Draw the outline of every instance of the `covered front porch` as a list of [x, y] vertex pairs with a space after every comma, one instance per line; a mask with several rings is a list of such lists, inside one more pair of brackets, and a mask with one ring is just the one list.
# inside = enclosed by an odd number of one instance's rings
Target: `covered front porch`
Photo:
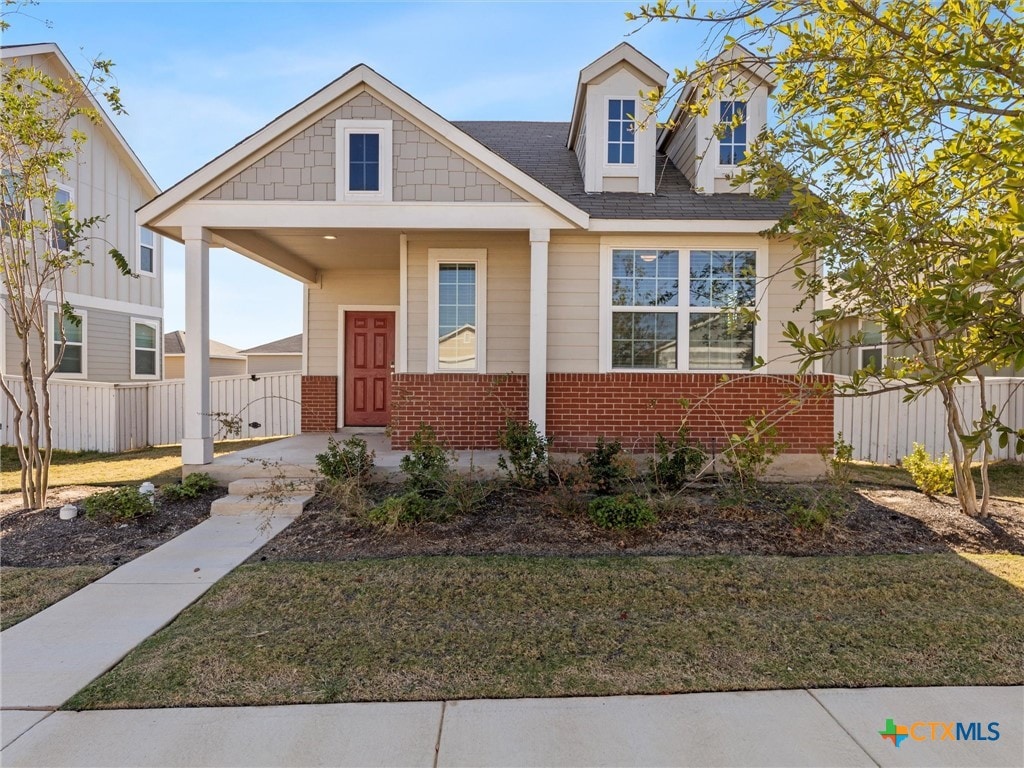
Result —
[[[184, 465], [184, 476], [197, 471], [207, 473], [223, 486], [235, 480], [262, 478], [278, 478], [292, 480], [315, 476], [317, 472], [316, 455], [326, 450], [329, 436], [341, 442], [355, 436], [366, 441], [368, 450], [374, 452], [375, 474], [381, 479], [396, 475], [400, 469], [400, 460], [409, 452], [393, 449], [383, 429], [344, 428], [334, 433], [308, 433], [291, 436], [232, 453], [218, 456], [206, 465]], [[461, 473], [478, 472], [485, 478], [498, 475], [498, 459], [500, 452], [496, 450], [455, 451], [455, 469]]]

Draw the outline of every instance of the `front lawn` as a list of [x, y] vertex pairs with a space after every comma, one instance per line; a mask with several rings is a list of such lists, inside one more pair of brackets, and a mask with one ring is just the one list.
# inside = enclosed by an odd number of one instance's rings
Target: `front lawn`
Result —
[[935, 554], [910, 556], [812, 557], [408, 558], [321, 563], [278, 562], [243, 566], [232, 573], [165, 629], [143, 643], [119, 665], [75, 696], [66, 706], [71, 709], [266, 704], [368, 700], [384, 701], [509, 697], [670, 693], [693, 691], [846, 686], [1003, 685], [1024, 683], [1024, 557]]
[[[139, 484], [147, 480], [159, 485], [181, 479], [181, 448], [177, 444], [147, 448], [115, 454], [86, 451], [80, 452], [54, 451], [49, 477], [51, 488], [78, 485], [102, 485]], [[0, 492], [14, 492], [20, 488], [20, 476], [19, 463], [16, 450], [9, 446], [0, 446]], [[227, 440], [215, 442], [214, 456], [254, 447], [281, 438], [260, 438], [248, 440]]]
[[109, 572], [112, 568], [104, 566], [67, 566], [69, 567], [42, 568], [0, 567], [0, 630], [10, 627], [66, 597]]

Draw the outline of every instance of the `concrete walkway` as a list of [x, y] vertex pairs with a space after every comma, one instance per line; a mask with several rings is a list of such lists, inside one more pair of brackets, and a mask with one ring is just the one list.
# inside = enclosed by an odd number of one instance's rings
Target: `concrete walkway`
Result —
[[[1024, 687], [998, 688], [941, 688], [786, 691], [631, 697], [279, 706], [269, 707], [67, 712], [51, 713], [0, 753], [3, 766], [472, 766], [1020, 766], [1024, 761]], [[999, 740], [931, 740], [931, 723], [980, 723], [985, 736], [990, 722], [998, 723]], [[879, 734], [890, 718], [897, 725], [929, 724], [913, 729], [921, 741], [905, 739], [898, 748]]]
[[293, 518], [251, 514], [226, 517], [213, 517], [28, 619], [0, 633], [0, 724], [4, 746], [65, 702], [80, 689], [112, 667], [135, 646], [174, 619], [187, 606], [291, 522]]

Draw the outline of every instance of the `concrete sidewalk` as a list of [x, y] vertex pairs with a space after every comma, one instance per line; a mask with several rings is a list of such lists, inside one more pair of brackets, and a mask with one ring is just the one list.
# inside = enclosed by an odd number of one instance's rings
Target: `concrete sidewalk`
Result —
[[[0, 753], [3, 766], [417, 766], [938, 766], [1020, 766], [1024, 761], [1024, 687], [977, 687], [747, 692], [634, 697], [312, 705], [261, 707], [69, 712], [51, 713]], [[998, 740], [933, 740], [931, 723], [981, 723], [980, 735], [989, 735], [988, 723], [997, 723]], [[914, 738], [904, 739], [899, 747], [880, 735], [889, 721], [913, 728]]]
[[292, 517], [270, 517], [255, 514], [211, 518], [41, 612], [0, 633], [0, 722], [4, 746], [96, 678], [108, 670], [139, 643], [174, 619], [186, 607], [292, 521]]

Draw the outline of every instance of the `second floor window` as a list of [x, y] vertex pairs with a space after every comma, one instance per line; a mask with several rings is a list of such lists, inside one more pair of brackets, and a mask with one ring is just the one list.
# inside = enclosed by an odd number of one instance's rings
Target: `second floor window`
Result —
[[349, 167], [349, 191], [358, 192], [376, 192], [380, 190], [380, 135], [376, 133], [359, 133], [353, 132], [348, 134], [349, 146], [349, 153], [348, 157]]
[[68, 235], [65, 225], [60, 221], [62, 217], [73, 215], [69, 209], [73, 202], [72, 191], [67, 187], [57, 186], [54, 197], [55, 207], [53, 214], [53, 227], [52, 246], [59, 251], [65, 251], [69, 249]]
[[141, 226], [139, 233], [139, 248], [138, 271], [144, 274], [154, 274], [155, 270], [155, 237], [153, 231]]
[[[720, 106], [720, 122], [725, 124], [725, 130], [719, 142], [719, 165], [737, 165], [742, 161], [747, 150], [746, 119], [747, 102], [739, 101], [721, 101]], [[733, 125], [734, 119], [738, 116], [739, 125]]]
[[634, 117], [636, 110], [636, 99], [608, 99], [608, 145], [607, 160], [608, 164], [633, 164], [635, 160], [635, 132]]

